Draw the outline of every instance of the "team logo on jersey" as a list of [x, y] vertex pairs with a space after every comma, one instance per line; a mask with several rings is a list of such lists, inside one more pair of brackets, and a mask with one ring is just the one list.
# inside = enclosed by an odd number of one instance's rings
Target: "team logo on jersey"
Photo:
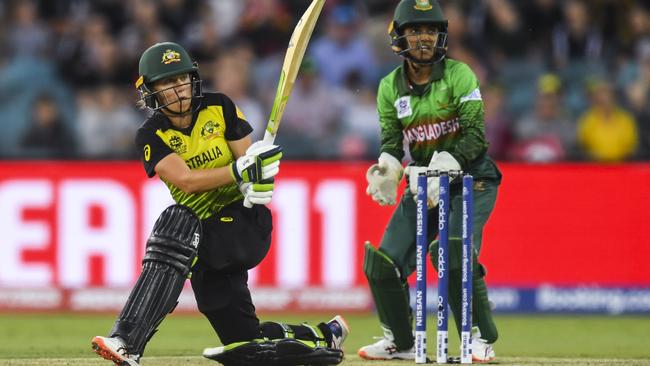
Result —
[[220, 136], [220, 132], [219, 130], [220, 124], [217, 122], [211, 121], [206, 122], [202, 128], [200, 133], [202, 138], [207, 141], [215, 138]]
[[180, 54], [174, 50], [168, 49], [163, 54], [161, 63], [166, 64], [166, 65], [175, 62], [179, 62], [181, 61]]
[[394, 105], [397, 111], [397, 117], [401, 119], [412, 115], [412, 110], [410, 104], [410, 96], [405, 96], [396, 100]]
[[475, 181], [473, 189], [476, 191], [477, 191], [481, 192], [486, 190], [486, 185], [484, 181]]
[[144, 157], [145, 161], [149, 162], [151, 155], [151, 148], [149, 144], [146, 144], [144, 148]]
[[239, 107], [236, 106], [236, 113], [237, 117], [243, 120], [246, 120], [246, 118], [244, 114], [239, 108]]
[[429, 0], [416, 0], [416, 5], [413, 7], [417, 10], [425, 11], [428, 10], [432, 9], [432, 5], [431, 5]]
[[181, 138], [177, 136], [172, 136], [169, 141], [169, 146], [178, 154], [182, 154], [186, 152], [187, 150], [187, 146], [186, 146]]

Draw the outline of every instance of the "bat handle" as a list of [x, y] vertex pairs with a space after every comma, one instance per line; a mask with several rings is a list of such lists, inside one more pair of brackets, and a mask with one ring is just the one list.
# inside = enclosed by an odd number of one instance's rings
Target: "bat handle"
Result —
[[[273, 144], [275, 137], [275, 135], [266, 130], [265, 133], [264, 137], [262, 141], [263, 141], [265, 145], [269, 145]], [[253, 204], [246, 196], [243, 203], [244, 207], [248, 208], [252, 208]]]
[[270, 145], [274, 143], [275, 135], [276, 134], [273, 134], [267, 130], [266, 129], [264, 136], [263, 141], [265, 144], [266, 145]]

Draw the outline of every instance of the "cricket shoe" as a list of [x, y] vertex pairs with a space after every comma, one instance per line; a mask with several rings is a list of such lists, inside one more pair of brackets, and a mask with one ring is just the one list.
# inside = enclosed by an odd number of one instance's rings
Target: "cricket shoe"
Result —
[[95, 336], [92, 341], [92, 347], [95, 352], [103, 358], [113, 362], [119, 366], [139, 366], [140, 355], [129, 353], [122, 339], [118, 337], [109, 337]]
[[472, 329], [471, 339], [472, 359], [473, 363], [484, 363], [491, 362], [495, 360], [495, 353], [491, 344], [487, 343], [485, 339], [481, 338], [481, 334], [479, 328], [475, 326]]
[[358, 350], [358, 355], [362, 358], [368, 360], [389, 360], [393, 359], [410, 360], [415, 360], [415, 354], [414, 347], [408, 350], [398, 350], [398, 349], [394, 342], [394, 337], [392, 333], [389, 329], [382, 326], [384, 333], [384, 337], [376, 337], [380, 339], [373, 344], [362, 347]]
[[330, 347], [336, 349], [343, 350], [343, 344], [349, 334], [349, 327], [347, 323], [344, 318], [340, 315], [336, 315], [333, 319], [326, 323], [331, 332], [332, 336], [332, 341]]

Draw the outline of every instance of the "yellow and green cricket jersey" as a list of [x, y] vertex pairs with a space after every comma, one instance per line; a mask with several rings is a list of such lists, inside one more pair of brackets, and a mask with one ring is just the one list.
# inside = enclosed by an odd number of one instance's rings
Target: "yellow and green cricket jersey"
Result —
[[464, 63], [447, 58], [441, 63], [435, 64], [428, 84], [422, 86], [414, 85], [408, 80], [404, 63], [381, 80], [378, 91], [377, 105], [381, 129], [381, 152], [386, 152], [401, 160], [404, 155], [403, 142], [407, 141], [411, 157], [417, 166], [428, 166], [434, 151], [448, 151], [460, 164], [462, 169], [476, 178], [487, 178], [500, 179], [501, 175], [496, 166], [486, 153], [488, 145], [485, 139], [484, 112], [482, 99], [477, 78], [470, 68]]
[[[201, 103], [198, 111], [194, 112], [191, 125], [184, 129], [177, 129], [164, 114], [156, 111], [139, 129], [136, 136], [136, 145], [140, 153], [148, 177], [154, 177], [156, 164], [169, 154], [174, 153], [180, 156], [190, 169], [207, 169], [228, 166], [235, 159], [226, 141], [238, 140], [248, 135], [252, 130], [244, 115], [226, 95], [217, 93], [205, 93], [200, 101], [193, 101], [193, 109], [197, 103]], [[175, 202], [188, 206], [202, 219], [206, 218], [219, 211], [225, 206], [238, 200], [242, 200], [243, 196], [235, 183], [220, 187], [207, 192], [190, 194], [184, 192], [172, 184], [163, 180], [169, 189]]]

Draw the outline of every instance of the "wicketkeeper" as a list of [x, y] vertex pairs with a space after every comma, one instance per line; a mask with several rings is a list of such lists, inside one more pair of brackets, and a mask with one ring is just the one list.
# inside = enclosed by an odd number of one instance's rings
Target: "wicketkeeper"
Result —
[[[142, 106], [154, 112], [137, 131], [136, 141], [147, 176], [157, 175], [167, 186], [176, 204], [165, 209], [156, 222], [146, 245], [141, 274], [108, 337], [95, 336], [92, 341], [93, 348], [100, 356], [122, 366], [137, 366], [147, 344], [166, 315], [173, 311], [186, 279], [190, 278], [199, 310], [209, 321], [224, 346], [204, 349], [203, 356], [228, 366], [267, 365], [338, 365], [344, 356], [341, 347], [349, 331], [343, 317], [337, 316], [330, 321], [316, 325], [291, 325], [275, 322], [259, 323], [247, 283], [247, 271], [260, 263], [268, 252], [271, 243], [272, 221], [271, 212], [265, 205], [271, 201], [282, 152], [280, 147], [259, 142], [252, 144], [249, 135], [253, 130], [244, 115], [226, 95], [218, 93], [203, 93], [197, 66], [179, 44], [167, 42], [153, 45], [142, 54], [136, 86], [140, 93]], [[249, 208], [244, 205], [244, 199], [253, 205]]]
[[[492, 316], [484, 278], [486, 270], [478, 261], [481, 248], [483, 228], [493, 209], [502, 174], [486, 153], [488, 144], [485, 139], [483, 103], [476, 76], [466, 64], [446, 57], [448, 23], [436, 0], [402, 0], [397, 6], [389, 30], [392, 50], [404, 59], [404, 63], [382, 79], [378, 90], [377, 105], [381, 128], [381, 152], [377, 164], [372, 165], [367, 172], [368, 194], [381, 205], [396, 204], [397, 186], [405, 172], [410, 183], [390, 219], [378, 249], [367, 243], [365, 250], [364, 268], [375, 302], [384, 337], [376, 343], [362, 347], [357, 353], [363, 358], [373, 360], [398, 359], [414, 359], [412, 321], [407, 278], [415, 269], [416, 215], [414, 196], [417, 191], [417, 175], [426, 169], [442, 171], [461, 170], [474, 176], [473, 236], [474, 250], [472, 354], [475, 362], [494, 361], [495, 355], [492, 346], [498, 335]], [[461, 297], [461, 178], [456, 178], [451, 182], [449, 230], [450, 236], [449, 301], [457, 327], [460, 333]], [[428, 178], [428, 241], [432, 243], [428, 252], [437, 254], [438, 212], [439, 178]], [[404, 171], [401, 161], [404, 156], [403, 140], [407, 140], [412, 162]], [[433, 264], [437, 268], [437, 256], [432, 256]]]

